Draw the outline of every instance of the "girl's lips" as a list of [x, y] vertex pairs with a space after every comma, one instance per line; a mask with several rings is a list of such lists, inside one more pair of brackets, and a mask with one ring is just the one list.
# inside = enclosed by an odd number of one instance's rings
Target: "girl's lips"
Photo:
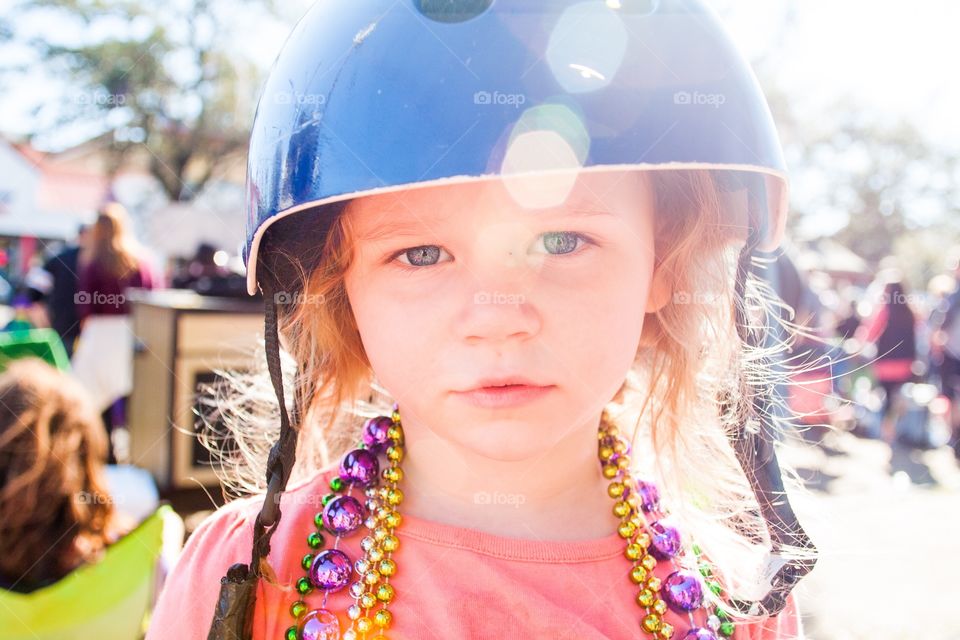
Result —
[[455, 392], [455, 394], [475, 406], [483, 408], [505, 408], [518, 406], [542, 398], [551, 392], [556, 387], [552, 385], [546, 386], [539, 386], [520, 384], [503, 386], [490, 386], [462, 392]]

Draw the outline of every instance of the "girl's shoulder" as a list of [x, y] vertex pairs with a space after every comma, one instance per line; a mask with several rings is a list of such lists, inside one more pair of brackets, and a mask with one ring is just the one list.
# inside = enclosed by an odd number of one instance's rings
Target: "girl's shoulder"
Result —
[[[220, 588], [220, 580], [233, 564], [251, 562], [253, 526], [263, 504], [264, 495], [256, 495], [233, 500], [206, 517], [196, 528], [188, 539], [181, 554], [166, 581], [153, 615], [147, 640], [159, 640], [194, 637], [198, 629], [209, 629]], [[277, 562], [275, 556], [291, 532], [314, 507], [321, 499], [321, 489], [328, 486], [333, 470], [328, 469], [321, 471], [283, 494], [281, 500], [282, 516], [273, 540], [270, 562]]]

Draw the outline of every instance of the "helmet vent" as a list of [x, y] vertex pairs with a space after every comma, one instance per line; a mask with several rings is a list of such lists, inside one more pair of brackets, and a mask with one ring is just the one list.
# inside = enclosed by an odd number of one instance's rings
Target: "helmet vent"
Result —
[[448, 23], [464, 22], [481, 14], [491, 6], [493, 0], [414, 0], [414, 5], [419, 12], [426, 17], [437, 22]]

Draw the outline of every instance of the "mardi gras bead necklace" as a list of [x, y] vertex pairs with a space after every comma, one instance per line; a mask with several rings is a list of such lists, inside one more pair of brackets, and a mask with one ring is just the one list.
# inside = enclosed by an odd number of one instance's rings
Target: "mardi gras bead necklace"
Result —
[[[385, 640], [394, 619], [389, 607], [397, 595], [391, 580], [399, 571], [393, 555], [401, 543], [395, 532], [403, 520], [398, 510], [404, 496], [399, 484], [403, 477], [404, 440], [398, 405], [394, 404], [391, 416], [378, 416], [365, 421], [359, 446], [343, 455], [338, 475], [329, 482], [331, 491], [322, 498], [323, 509], [314, 516], [315, 529], [307, 537], [308, 551], [300, 562], [306, 574], [294, 584], [299, 597], [289, 608], [295, 623], [285, 630], [284, 640]], [[696, 544], [691, 545], [696, 558], [697, 570], [686, 569], [683, 562], [686, 558], [679, 531], [671, 524], [669, 512], [661, 506], [658, 488], [651, 482], [636, 479], [631, 475], [630, 445], [604, 417], [598, 432], [598, 454], [604, 479], [609, 480], [608, 495], [614, 500], [613, 511], [621, 520], [617, 530], [625, 545], [624, 556], [630, 561], [629, 580], [637, 591], [635, 599], [641, 610], [637, 634], [657, 640], [670, 640], [677, 631], [663, 618], [668, 609], [688, 617], [690, 625], [681, 640], [716, 640], [733, 637], [735, 626], [722, 607], [705, 610], [704, 587], [721, 596], [723, 590]], [[329, 594], [347, 587], [355, 602], [346, 610], [351, 626], [341, 631], [339, 617], [325, 607]], [[339, 547], [341, 538], [355, 534], [363, 525], [369, 533], [359, 542], [364, 556], [354, 562]], [[317, 589], [324, 594], [319, 608], [310, 609], [303, 598]], [[663, 581], [654, 574], [659, 562], [670, 562], [673, 570]], [[700, 610], [707, 626], [698, 626], [693, 615]], [[334, 536], [333, 544], [324, 549], [328, 537]], [[385, 466], [381, 469], [380, 455], [385, 458]]]

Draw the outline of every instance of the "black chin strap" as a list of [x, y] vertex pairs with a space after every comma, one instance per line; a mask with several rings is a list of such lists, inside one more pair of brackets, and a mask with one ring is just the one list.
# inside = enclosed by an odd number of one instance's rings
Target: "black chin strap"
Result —
[[[772, 543], [771, 554], [774, 560], [768, 568], [769, 593], [757, 603], [732, 598], [731, 604], [742, 614], [773, 616], [785, 608], [787, 598], [796, 584], [813, 569], [816, 562], [815, 557], [816, 548], [800, 524], [788, 500], [770, 429], [765, 428], [765, 421], [771, 418], [773, 401], [768, 390], [759, 389], [752, 393], [748, 411], [731, 438], [735, 453], [757, 499], [761, 514], [767, 525]], [[746, 315], [745, 293], [747, 277], [754, 267], [754, 253], [764, 235], [766, 216], [759, 216], [760, 224], [751, 223], [747, 242], [739, 254], [735, 287], [736, 300], [735, 321], [740, 340], [749, 347], [758, 347], [759, 333], [750, 329]], [[764, 211], [766, 194], [762, 185], [756, 185], [751, 191], [751, 210]], [[809, 558], [784, 559], [779, 553], [786, 547], [794, 547], [810, 551]]]
[[[261, 575], [260, 560], [269, 554], [271, 539], [281, 519], [280, 497], [288, 482], [296, 457], [297, 433], [287, 412], [284, 395], [281, 365], [277, 313], [277, 295], [283, 295], [276, 292], [268, 278], [262, 285], [264, 297], [265, 321], [265, 348], [268, 370], [278, 402], [281, 426], [279, 438], [271, 448], [268, 459], [266, 473], [267, 488], [263, 504], [254, 524], [252, 555], [250, 568], [253, 575]], [[298, 398], [294, 393], [294, 420], [299, 421], [301, 412]]]

